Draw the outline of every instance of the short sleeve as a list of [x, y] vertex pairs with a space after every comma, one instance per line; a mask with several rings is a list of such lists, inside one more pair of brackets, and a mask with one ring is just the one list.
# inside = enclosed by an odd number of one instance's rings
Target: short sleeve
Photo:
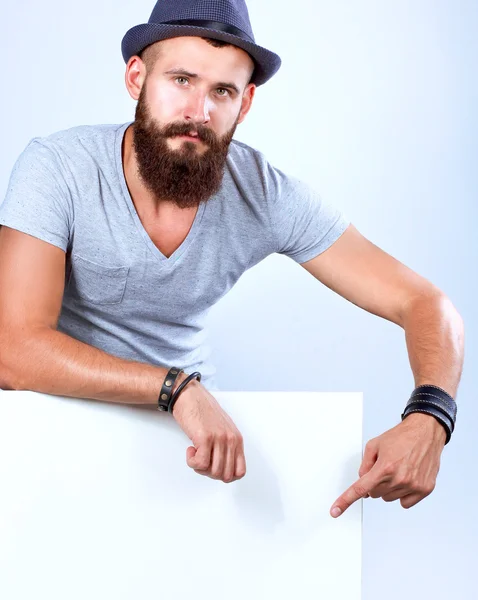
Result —
[[61, 164], [54, 150], [46, 146], [34, 137], [19, 156], [12, 170], [5, 198], [0, 205], [0, 225], [4, 225], [28, 234], [59, 247], [66, 252], [68, 246], [73, 219], [71, 199], [68, 187], [63, 176]]
[[271, 180], [269, 187], [269, 193], [273, 195], [268, 199], [272, 232], [275, 240], [277, 253], [286, 255], [298, 263], [303, 263], [317, 256], [331, 246], [342, 234], [350, 224], [350, 220], [342, 211], [323, 200], [319, 193], [306, 183], [294, 177], [286, 175], [281, 171], [269, 165], [269, 176]]

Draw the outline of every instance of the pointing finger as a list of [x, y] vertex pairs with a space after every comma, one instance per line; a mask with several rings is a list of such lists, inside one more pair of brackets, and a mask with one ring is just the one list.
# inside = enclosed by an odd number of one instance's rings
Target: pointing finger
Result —
[[337, 517], [344, 512], [355, 502], [361, 498], [364, 498], [379, 482], [376, 474], [373, 470], [371, 471], [359, 479], [342, 494], [335, 502], [330, 512], [331, 516]]

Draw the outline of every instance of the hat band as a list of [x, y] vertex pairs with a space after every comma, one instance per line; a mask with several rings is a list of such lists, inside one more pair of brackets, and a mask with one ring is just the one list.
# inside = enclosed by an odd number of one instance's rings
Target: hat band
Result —
[[219, 22], [206, 20], [192, 20], [184, 19], [182, 20], [176, 20], [164, 22], [162, 24], [182, 25], [187, 25], [194, 26], [223, 31], [230, 34], [237, 36], [246, 41], [254, 43], [254, 40], [240, 29], [234, 26]]

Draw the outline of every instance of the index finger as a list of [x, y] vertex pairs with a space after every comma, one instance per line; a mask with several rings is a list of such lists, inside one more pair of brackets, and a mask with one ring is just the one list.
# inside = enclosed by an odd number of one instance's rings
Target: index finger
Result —
[[[379, 484], [380, 478], [377, 471], [371, 470], [358, 480], [351, 486], [335, 501], [331, 510], [331, 514], [333, 517], [337, 517], [344, 512], [355, 502], [361, 498], [365, 497], [371, 490]], [[334, 512], [337, 507], [341, 511], [337, 513]]]

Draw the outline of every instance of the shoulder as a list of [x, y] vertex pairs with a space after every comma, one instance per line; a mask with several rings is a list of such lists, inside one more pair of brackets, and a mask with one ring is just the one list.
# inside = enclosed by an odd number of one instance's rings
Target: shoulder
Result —
[[238, 164], [257, 165], [258, 167], [267, 162], [263, 153], [249, 145], [236, 139], [233, 139], [230, 144], [228, 156], [228, 160]]
[[29, 153], [38, 155], [57, 163], [64, 163], [70, 158], [73, 163], [86, 156], [98, 156], [107, 153], [113, 153], [116, 139], [119, 131], [125, 124], [101, 124], [97, 125], [81, 125], [57, 131], [45, 136], [33, 137], [28, 143], [24, 151]]
[[227, 162], [228, 167], [233, 176], [238, 178], [244, 186], [252, 186], [256, 192], [261, 191], [265, 196], [274, 198], [282, 194], [285, 190], [295, 186], [298, 182], [295, 177], [288, 175], [278, 168], [273, 165], [267, 158], [264, 153], [243, 142], [236, 140], [232, 140], [230, 147]]

